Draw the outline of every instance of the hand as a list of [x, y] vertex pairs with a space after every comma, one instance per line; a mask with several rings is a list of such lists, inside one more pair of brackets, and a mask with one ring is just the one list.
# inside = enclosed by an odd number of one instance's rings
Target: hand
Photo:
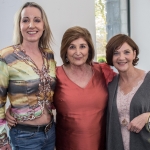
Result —
[[136, 117], [130, 122], [128, 126], [128, 130], [132, 132], [139, 133], [145, 125], [150, 114], [150, 113], [144, 113]]
[[14, 126], [18, 123], [17, 122], [15, 118], [11, 116], [10, 111], [10, 105], [6, 111], [6, 118], [9, 129], [10, 128], [13, 126]]
[[10, 144], [7, 144], [1, 147], [0, 146], [0, 150], [12, 150]]

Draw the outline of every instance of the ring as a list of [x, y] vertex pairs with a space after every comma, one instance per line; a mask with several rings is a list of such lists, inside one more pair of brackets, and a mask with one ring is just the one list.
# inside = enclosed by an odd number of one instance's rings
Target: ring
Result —
[[135, 132], [139, 131], [137, 130], [139, 129], [135, 130], [133, 131]]

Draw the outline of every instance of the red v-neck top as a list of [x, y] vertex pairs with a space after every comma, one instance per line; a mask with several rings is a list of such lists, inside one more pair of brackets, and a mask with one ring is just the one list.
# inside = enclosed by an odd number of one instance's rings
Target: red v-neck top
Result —
[[[54, 104], [56, 108], [57, 113], [56, 118], [56, 146], [57, 150], [104, 150], [105, 144], [105, 120], [106, 118], [105, 113], [107, 102], [108, 95], [106, 81], [105, 76], [108, 80], [112, 80], [113, 75], [112, 70], [105, 65], [101, 67], [98, 63], [92, 65], [93, 72], [93, 76], [85, 88], [81, 88], [68, 78], [64, 71], [62, 66], [57, 68], [57, 84], [54, 96]], [[104, 71], [103, 73], [102, 67]]]

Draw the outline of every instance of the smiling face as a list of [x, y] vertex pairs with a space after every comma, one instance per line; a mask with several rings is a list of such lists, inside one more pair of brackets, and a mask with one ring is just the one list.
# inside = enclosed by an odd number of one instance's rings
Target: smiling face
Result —
[[113, 56], [113, 64], [116, 69], [120, 72], [125, 72], [127, 71], [131, 68], [133, 68], [133, 60], [135, 59], [136, 55], [136, 51], [132, 49], [133, 48], [126, 43], [124, 43], [120, 48], [114, 51]]
[[39, 40], [43, 33], [44, 29], [44, 23], [42, 18], [41, 13], [39, 9], [35, 7], [26, 7], [22, 10], [21, 14], [20, 27], [21, 33], [23, 37], [23, 42], [39, 42]]
[[89, 48], [87, 42], [82, 38], [78, 38], [78, 39], [71, 42], [67, 50], [67, 54], [66, 55], [68, 59], [70, 64], [72, 65], [79, 66], [85, 65], [88, 58], [89, 52]]

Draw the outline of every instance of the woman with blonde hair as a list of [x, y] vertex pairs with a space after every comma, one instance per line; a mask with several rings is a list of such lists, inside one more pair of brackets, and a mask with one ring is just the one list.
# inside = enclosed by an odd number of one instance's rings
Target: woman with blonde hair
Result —
[[52, 39], [52, 35], [45, 12], [44, 11], [41, 6], [33, 2], [27, 2], [22, 6], [17, 15], [15, 19], [14, 40], [14, 45], [3, 49], [0, 52], [0, 107], [0, 150], [11, 150], [5, 127], [6, 123], [5, 116], [5, 106], [7, 97], [9, 98], [11, 105], [11, 109], [10, 107], [11, 115], [15, 118], [17, 125], [10, 128], [10, 138], [12, 149], [15, 150], [19, 149], [24, 150], [28, 149], [29, 150], [33, 149], [40, 150], [54, 150], [55, 142], [55, 126], [53, 120], [53, 115], [51, 109], [51, 104], [53, 100], [53, 97], [56, 79], [55, 74], [55, 63], [53, 53], [50, 46], [50, 43]]

